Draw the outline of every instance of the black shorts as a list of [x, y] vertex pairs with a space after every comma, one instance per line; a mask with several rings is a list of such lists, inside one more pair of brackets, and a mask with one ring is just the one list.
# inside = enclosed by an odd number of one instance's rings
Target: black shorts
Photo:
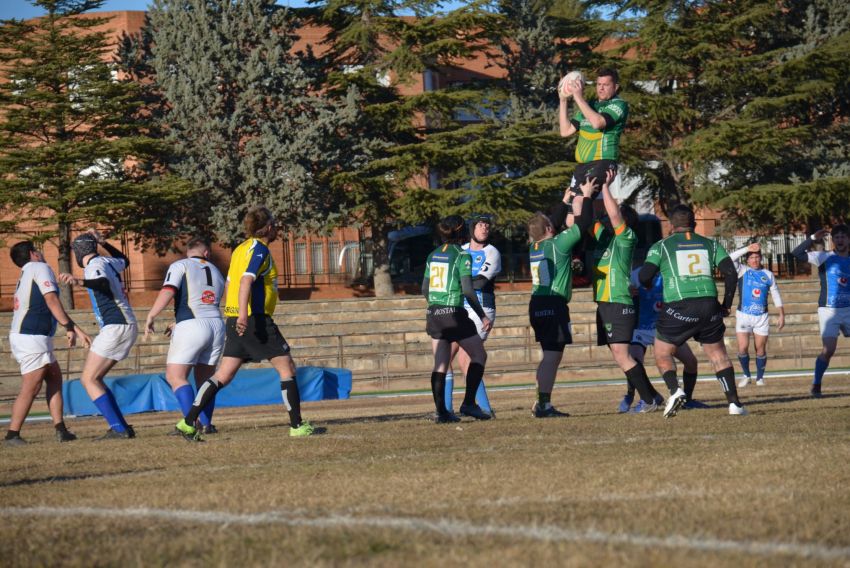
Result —
[[570, 188], [573, 193], [580, 195], [581, 193], [580, 186], [586, 182], [588, 178], [596, 178], [596, 186], [594, 193], [599, 192], [606, 179], [606, 174], [608, 170], [617, 171], [618, 163], [613, 160], [597, 160], [578, 164], [574, 172]]
[[248, 318], [247, 327], [244, 334], [240, 336], [236, 330], [237, 317], [226, 317], [225, 345], [223, 351], [223, 357], [232, 357], [255, 362], [272, 359], [276, 357], [290, 355], [290, 347], [280, 332], [272, 317], [265, 314], [252, 315]]
[[606, 302], [599, 302], [597, 306], [596, 318], [597, 332], [597, 345], [601, 346], [610, 344], [631, 342], [637, 321], [637, 312], [633, 304], [626, 304]]
[[720, 305], [716, 298], [697, 298], [663, 304], [657, 323], [656, 334], [657, 338], [665, 342], [679, 346], [685, 343], [691, 337], [700, 343], [716, 343], [723, 340], [726, 327], [723, 318]]
[[556, 351], [563, 352], [565, 345], [573, 343], [570, 321], [569, 308], [564, 298], [559, 296], [532, 296], [529, 305], [529, 321], [535, 333], [535, 338], [544, 351]]
[[434, 305], [428, 307], [426, 311], [426, 333], [433, 339], [457, 342], [478, 334], [476, 324], [470, 319], [466, 310], [463, 306], [446, 306]]

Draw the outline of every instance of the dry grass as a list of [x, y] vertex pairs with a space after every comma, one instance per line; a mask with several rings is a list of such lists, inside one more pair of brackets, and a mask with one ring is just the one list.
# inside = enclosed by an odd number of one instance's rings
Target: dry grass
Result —
[[850, 389], [845, 378], [827, 377], [824, 400], [811, 400], [803, 379], [774, 379], [766, 388], [747, 387], [744, 399], [753, 415], [743, 418], [727, 416], [718, 384], [700, 382], [696, 393], [715, 407], [664, 420], [660, 415], [624, 416], [613, 413], [623, 388], [603, 387], [557, 389], [554, 403], [573, 415], [566, 419], [537, 420], [530, 417], [533, 390], [493, 392], [497, 421], [440, 426], [429, 423], [430, 396], [359, 400], [307, 404], [305, 415], [327, 431], [310, 439], [289, 439], [281, 408], [220, 409], [216, 421], [222, 433], [196, 445], [165, 435], [177, 417], [173, 414], [133, 416], [140, 438], [130, 441], [91, 443], [106, 428], [98, 418], [70, 423], [82, 440], [71, 444], [55, 444], [49, 424], [28, 425], [23, 434], [33, 443], [25, 448], [0, 448], [0, 565], [199, 565], [484, 565], [641, 566], [678, 565], [701, 566], [850, 565], [850, 409]]

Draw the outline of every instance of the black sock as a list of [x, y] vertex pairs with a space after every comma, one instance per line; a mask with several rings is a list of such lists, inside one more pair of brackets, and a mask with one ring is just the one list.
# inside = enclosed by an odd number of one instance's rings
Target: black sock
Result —
[[633, 385], [638, 392], [645, 403], [650, 404], [653, 402], [653, 396], [651, 393], [651, 388], [645, 369], [642, 364], [638, 362], [635, 366], [625, 372], [626, 377], [629, 383]]
[[21, 437], [20, 436], [20, 430], [16, 431], [10, 429], [9, 431], [8, 429], [4, 440], [8, 440]]
[[438, 414], [444, 414], [448, 413], [445, 403], [446, 373], [442, 373], [433, 371], [431, 377], [431, 381], [432, 393], [435, 403], [436, 410]]
[[627, 394], [626, 396], [633, 398], [635, 393], [635, 388], [633, 384], [629, 381], [627, 376]]
[[465, 396], [463, 402], [464, 405], [476, 405], [476, 395], [484, 374], [484, 366], [477, 363], [471, 362], [468, 367], [465, 378], [466, 382]]
[[679, 387], [676, 373], [674, 370], [663, 372], [662, 377], [671, 395], [676, 392]]
[[185, 423], [193, 427], [197, 419], [202, 410], [215, 396], [217, 392], [221, 387], [219, 382], [214, 378], [210, 378], [203, 383], [199, 389], [191, 408], [185, 419]]
[[735, 380], [734, 368], [730, 366], [716, 373], [716, 376], [722, 387], [728, 402], [741, 406], [741, 404], [738, 398]]
[[55, 424], [54, 425], [55, 429], [60, 432], [67, 432], [67, 428], [63, 420], [62, 422]]
[[280, 385], [283, 401], [289, 414], [291, 426], [295, 428], [301, 427], [302, 419], [300, 409], [300, 395], [296, 380], [292, 378], [280, 381]]
[[685, 394], [688, 401], [692, 401], [693, 392], [694, 392], [697, 380], [697, 373], [692, 373], [685, 371], [683, 373], [683, 381]]

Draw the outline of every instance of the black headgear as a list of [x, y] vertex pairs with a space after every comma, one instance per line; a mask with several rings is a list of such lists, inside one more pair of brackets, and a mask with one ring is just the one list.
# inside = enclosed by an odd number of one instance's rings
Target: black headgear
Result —
[[75, 238], [71, 245], [71, 247], [74, 252], [77, 263], [79, 267], [83, 268], [83, 259], [88, 255], [97, 253], [97, 246], [98, 244], [96, 239], [91, 233], [86, 233]]

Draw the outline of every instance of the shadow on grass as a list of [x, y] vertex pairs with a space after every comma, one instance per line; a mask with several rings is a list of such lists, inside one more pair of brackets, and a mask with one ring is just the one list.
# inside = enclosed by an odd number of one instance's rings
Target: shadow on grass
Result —
[[59, 483], [91, 479], [101, 479], [126, 475], [137, 475], [143, 473], [158, 471], [164, 471], [166, 468], [150, 468], [148, 469], [133, 469], [114, 472], [96, 474], [88, 473], [84, 473], [73, 475], [63, 475], [29, 479], [22, 479], [0, 483], [1, 488], [9, 487], [37, 485], [51, 483]]

